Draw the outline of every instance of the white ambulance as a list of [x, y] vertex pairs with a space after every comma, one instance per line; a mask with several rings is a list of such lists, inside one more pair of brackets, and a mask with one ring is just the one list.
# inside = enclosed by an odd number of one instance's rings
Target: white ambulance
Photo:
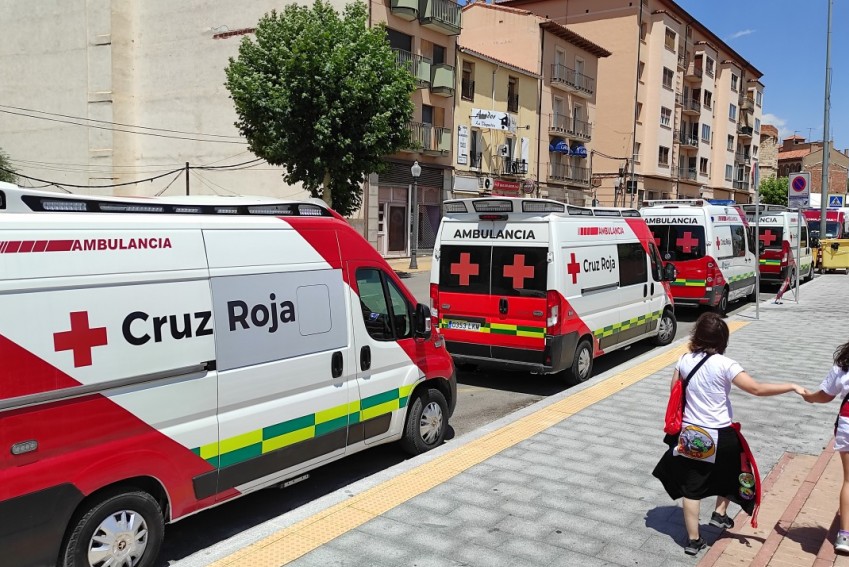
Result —
[[[798, 251], [799, 257], [795, 263], [803, 281], [809, 281], [814, 276], [814, 256], [808, 233], [808, 226], [799, 212], [788, 211], [785, 206], [777, 210], [777, 205], [761, 205], [761, 214], [759, 222], [758, 237], [761, 247], [759, 258], [760, 282], [778, 284], [783, 282], [789, 269], [790, 281], [795, 281], [797, 269], [792, 262]], [[754, 229], [756, 222], [755, 205], [743, 206], [750, 226]]]
[[442, 443], [457, 398], [453, 364], [438, 333], [431, 333], [429, 308], [416, 302], [385, 261], [343, 218], [316, 202], [265, 202], [233, 198], [180, 200], [102, 198], [32, 192], [1, 184], [0, 196], [0, 477], [0, 564], [15, 566], [154, 566], [164, 533], [164, 524], [264, 487], [303, 477], [306, 471], [377, 444], [398, 441], [411, 453], [423, 452]]
[[706, 306], [723, 315], [727, 312], [729, 302], [744, 298], [755, 300], [756, 260], [754, 239], [742, 212], [737, 206], [713, 205], [701, 199], [646, 201], [640, 211], [652, 233], [664, 262], [673, 264], [677, 270], [677, 276], [671, 286], [676, 305]]
[[668, 344], [675, 337], [676, 323], [667, 279], [674, 279], [674, 268], [663, 271], [660, 257], [639, 211], [576, 207], [549, 200], [512, 198], [479, 198], [447, 201], [436, 241], [431, 276], [431, 311], [447, 342], [449, 351], [457, 362], [550, 374], [568, 370], [581, 382], [591, 375], [593, 358], [651, 336], [660, 344]]

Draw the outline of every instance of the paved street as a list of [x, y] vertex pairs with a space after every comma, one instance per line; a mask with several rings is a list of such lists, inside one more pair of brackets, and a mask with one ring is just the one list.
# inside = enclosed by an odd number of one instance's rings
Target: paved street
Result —
[[[679, 504], [671, 501], [649, 472], [663, 450], [661, 427], [672, 364], [686, 347], [683, 340], [663, 349], [654, 349], [567, 391], [560, 392], [448, 443], [440, 449], [396, 465], [293, 510], [173, 564], [182, 567], [209, 565], [378, 565], [393, 566], [518, 565], [694, 565], [682, 552], [683, 526]], [[843, 318], [833, 314], [833, 299], [845, 292], [846, 276], [826, 275], [805, 286], [802, 304], [761, 305], [761, 320], [755, 320], [753, 306], [729, 318], [733, 331], [729, 354], [760, 380], [794, 380], [814, 389], [830, 366], [832, 349], [845, 338]], [[809, 406], [793, 395], [757, 399], [735, 390], [732, 395], [736, 415], [757, 457], [762, 476], [766, 476], [786, 452], [817, 456], [828, 443], [836, 405]], [[231, 519], [239, 516], [239, 502], [222, 507], [222, 514]], [[703, 533], [710, 543], [719, 536], [716, 530], [705, 526]], [[709, 516], [707, 502], [701, 518]]]

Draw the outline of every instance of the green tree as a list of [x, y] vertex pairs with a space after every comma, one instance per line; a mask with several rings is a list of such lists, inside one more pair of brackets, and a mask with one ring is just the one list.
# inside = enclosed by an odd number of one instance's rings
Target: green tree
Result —
[[13, 184], [17, 182], [17, 177], [11, 164], [9, 156], [0, 148], [0, 181], [4, 182], [13, 183]]
[[764, 204], [774, 204], [787, 206], [788, 202], [788, 185], [789, 181], [788, 177], [771, 177], [761, 181], [759, 186], [760, 202]]
[[238, 118], [236, 125], [248, 141], [253, 152], [270, 163], [285, 167], [284, 180], [288, 183], [301, 183], [313, 196], [322, 198], [343, 216], [350, 216], [362, 203], [362, 184], [367, 173], [384, 171], [386, 166], [382, 158], [409, 145], [410, 135], [408, 128], [413, 109], [411, 98], [415, 85], [410, 71], [397, 65], [395, 55], [388, 42], [385, 27], [368, 28], [366, 5], [360, 2], [347, 5], [341, 17], [327, 2], [316, 0], [312, 8], [289, 3], [280, 13], [273, 11], [259, 20], [254, 39], [245, 36], [240, 44], [238, 57], [229, 59], [226, 85], [234, 101]]

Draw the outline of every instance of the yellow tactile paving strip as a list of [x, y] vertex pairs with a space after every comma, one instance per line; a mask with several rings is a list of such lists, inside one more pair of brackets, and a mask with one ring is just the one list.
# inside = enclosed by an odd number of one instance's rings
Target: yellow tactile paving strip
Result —
[[[606, 380], [537, 411], [502, 428], [329, 508], [250, 545], [229, 556], [212, 563], [209, 567], [281, 567], [332, 540], [403, 503], [439, 485], [471, 467], [562, 421], [572, 415], [632, 385], [674, 363], [686, 350], [686, 345], [681, 345]], [[749, 323], [741, 321], [732, 321], [727, 324], [732, 333]]]

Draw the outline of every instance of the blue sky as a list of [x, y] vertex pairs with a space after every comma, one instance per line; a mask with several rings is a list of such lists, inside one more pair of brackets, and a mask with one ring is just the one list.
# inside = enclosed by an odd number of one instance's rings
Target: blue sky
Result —
[[[822, 140], [827, 16], [828, 0], [677, 0], [680, 5], [764, 74], [762, 81], [765, 86], [763, 123], [776, 125], [782, 138], [797, 133], [807, 139]], [[835, 146], [840, 149], [849, 148], [849, 134], [845, 127], [849, 118], [849, 60], [845, 57], [849, 50], [849, 35], [842, 31], [849, 20], [849, 1], [834, 0], [832, 14], [831, 55], [832, 79], [830, 125]]]

